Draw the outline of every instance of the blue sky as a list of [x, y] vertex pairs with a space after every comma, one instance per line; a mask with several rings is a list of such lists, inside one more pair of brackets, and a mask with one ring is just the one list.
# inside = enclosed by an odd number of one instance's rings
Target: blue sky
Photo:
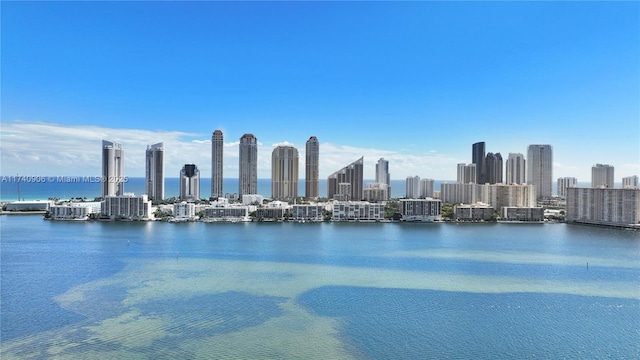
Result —
[[320, 176], [325, 176], [364, 155], [365, 177], [373, 178], [375, 161], [382, 156], [390, 160], [392, 178], [402, 179], [410, 175], [440, 179], [455, 179], [457, 162], [471, 162], [471, 143], [485, 140], [488, 152], [525, 153], [528, 144], [552, 144], [554, 148], [554, 178], [567, 175], [589, 182], [591, 165], [604, 162], [616, 167], [616, 182], [623, 176], [640, 174], [640, 3], [636, 2], [59, 2], [1, 2], [1, 174], [93, 175], [100, 173], [100, 140], [104, 138], [124, 144], [126, 174], [143, 177], [145, 145], [163, 141], [167, 149], [166, 176], [175, 177], [183, 163], [196, 163], [206, 177], [210, 172], [209, 142], [212, 130], [222, 129], [225, 135], [225, 177], [237, 177], [237, 142], [243, 133], [254, 133], [259, 141], [259, 177], [270, 177], [271, 148], [280, 143], [294, 144], [303, 155], [305, 141], [314, 134], [321, 142]]

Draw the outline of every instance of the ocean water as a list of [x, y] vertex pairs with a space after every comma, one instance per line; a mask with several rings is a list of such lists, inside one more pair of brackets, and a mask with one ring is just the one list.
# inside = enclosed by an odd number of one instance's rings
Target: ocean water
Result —
[[0, 216], [1, 238], [0, 356], [4, 359], [45, 358], [75, 359], [96, 358], [346, 359], [433, 358], [470, 359], [519, 358], [596, 358], [637, 359], [640, 355], [640, 232], [558, 224], [439, 224], [261, 223], [227, 224], [140, 222], [50, 222], [39, 216]]
[[[29, 182], [21, 181], [19, 185], [12, 176], [0, 176], [0, 180], [4, 179], [4, 182], [0, 182], [0, 201], [6, 202], [18, 200], [18, 186], [21, 200], [44, 200], [55, 197], [64, 200], [80, 197], [86, 197], [89, 201], [101, 195], [101, 184], [96, 182], [65, 182], [66, 177], [61, 181], [56, 177], [35, 177], [34, 180], [43, 182]], [[125, 192], [132, 192], [137, 195], [145, 194], [145, 178], [128, 178], [125, 184]], [[179, 178], [165, 178], [165, 198], [179, 197]], [[406, 193], [405, 180], [391, 180], [392, 197], [398, 198], [404, 197]], [[267, 197], [271, 197], [271, 179], [258, 179], [258, 194]], [[223, 193], [238, 193], [238, 179], [228, 179], [223, 180]], [[211, 178], [202, 178], [200, 183], [201, 197], [208, 198], [211, 193]], [[327, 179], [319, 179], [319, 197], [326, 197], [327, 191]], [[300, 179], [298, 190], [299, 196], [304, 196], [305, 190], [305, 181]], [[436, 190], [440, 190], [440, 184], [446, 181], [437, 180], [434, 185]], [[364, 180], [365, 186], [374, 180]]]

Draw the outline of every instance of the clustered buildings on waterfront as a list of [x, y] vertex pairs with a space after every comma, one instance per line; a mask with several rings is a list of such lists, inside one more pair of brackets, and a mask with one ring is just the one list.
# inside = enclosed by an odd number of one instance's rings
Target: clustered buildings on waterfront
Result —
[[[211, 185], [209, 202], [203, 201], [200, 186], [200, 172], [196, 164], [185, 164], [180, 171], [179, 203], [160, 205], [153, 212], [152, 203], [156, 204], [164, 200], [164, 143], [149, 145], [146, 150], [145, 195], [137, 196], [124, 192], [124, 151], [121, 144], [102, 140], [103, 202], [52, 206], [50, 210], [52, 218], [65, 219], [87, 218], [92, 213], [106, 219], [150, 219], [156, 214], [171, 214], [172, 219], [185, 220], [198, 216], [208, 221], [247, 221], [250, 217], [256, 219], [315, 221], [330, 219], [338, 221], [379, 221], [385, 219], [385, 207], [391, 196], [389, 160], [379, 159], [375, 166], [375, 182], [364, 185], [364, 156], [329, 175], [327, 179], [327, 200], [319, 203], [319, 169], [320, 143], [314, 135], [310, 137], [305, 146], [305, 186], [304, 203], [299, 203], [299, 152], [294, 146], [278, 146], [273, 149], [271, 159], [271, 200], [264, 205], [264, 196], [257, 194], [258, 141], [252, 133], [243, 134], [239, 143], [238, 194], [222, 194], [224, 137], [222, 130], [214, 130], [211, 141]], [[453, 204], [454, 219], [464, 221], [480, 221], [498, 218], [514, 221], [542, 221], [544, 212], [538, 201], [552, 198], [553, 148], [547, 144], [536, 144], [527, 146], [527, 157], [520, 153], [509, 153], [504, 168], [502, 155], [498, 152], [487, 152], [484, 141], [472, 144], [471, 164], [457, 163], [457, 181], [453, 183], [442, 183], [439, 192], [434, 189], [435, 180], [416, 176], [407, 176], [405, 198], [396, 202], [397, 210], [404, 221], [432, 221], [441, 219], [442, 204]], [[566, 201], [566, 220], [570, 222], [640, 227], [640, 192], [637, 175], [622, 179], [623, 188], [614, 189], [614, 167], [606, 164], [595, 164], [592, 169], [591, 188], [579, 188], [577, 179], [573, 177], [557, 178], [557, 198]]]

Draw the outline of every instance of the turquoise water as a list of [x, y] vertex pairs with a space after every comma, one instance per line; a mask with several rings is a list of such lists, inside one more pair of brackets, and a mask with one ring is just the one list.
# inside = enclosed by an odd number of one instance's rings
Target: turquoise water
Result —
[[601, 358], [634, 359], [640, 356], [640, 233], [561, 224], [349, 224], [333, 223], [311, 224], [211, 224], [48, 222], [37, 216], [1, 216], [1, 358], [262, 358], [377, 359], [400, 358]]

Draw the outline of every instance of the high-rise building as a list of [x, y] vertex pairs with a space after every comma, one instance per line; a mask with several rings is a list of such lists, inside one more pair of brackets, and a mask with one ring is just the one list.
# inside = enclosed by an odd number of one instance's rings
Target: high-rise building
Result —
[[595, 164], [592, 168], [592, 173], [591, 188], [600, 188], [602, 187], [607, 188], [614, 188], [614, 167], [610, 165], [604, 164]]
[[247, 133], [240, 138], [239, 151], [239, 190], [238, 194], [241, 199], [244, 194], [257, 194], [257, 138], [252, 134]]
[[485, 158], [485, 173], [484, 178], [486, 183], [492, 184], [503, 183], [503, 160], [500, 153], [495, 153], [489, 152]]
[[296, 198], [298, 196], [299, 160], [298, 150], [294, 147], [290, 146], [277, 146], [272, 153], [272, 198], [278, 200], [284, 200]]
[[485, 174], [486, 173], [485, 166], [485, 154], [486, 150], [485, 146], [485, 142], [477, 142], [472, 145], [472, 163], [476, 165], [476, 183], [481, 184], [486, 183]]
[[633, 227], [637, 228], [640, 224], [640, 189], [589, 188], [580, 188], [576, 187], [567, 189], [566, 211], [566, 221], [571, 222], [597, 224], [628, 227]]
[[434, 196], [434, 187], [435, 183], [434, 179], [420, 179], [420, 198], [433, 198]]
[[412, 177], [410, 176], [406, 178], [406, 193], [405, 197], [411, 199], [416, 199], [420, 198], [420, 176], [416, 176]]
[[552, 196], [552, 174], [553, 166], [552, 145], [529, 145], [527, 152], [527, 183], [535, 186], [538, 198], [547, 198]]
[[639, 188], [638, 183], [638, 176], [636, 175], [632, 175], [634, 176], [624, 177], [622, 179], [622, 187], [625, 189], [637, 189]]
[[216, 198], [224, 196], [223, 189], [223, 152], [224, 142], [222, 130], [215, 130], [212, 134], [212, 139], [211, 156], [212, 160], [211, 171], [211, 197]]
[[200, 187], [200, 172], [195, 164], [185, 164], [180, 172], [180, 200], [185, 201], [193, 201], [200, 199], [199, 185]]
[[[387, 196], [389, 196], [391, 192], [391, 188], [389, 168], [389, 161], [382, 158], [380, 158], [376, 165], [375, 182], [380, 185], [378, 186], [379, 188], [386, 187], [387, 191]], [[385, 201], [388, 199], [384, 199]]]
[[476, 164], [471, 164], [459, 163], [457, 166], [457, 183], [476, 183], [477, 178], [476, 175]]
[[305, 156], [305, 197], [309, 199], [315, 199], [319, 197], [319, 144], [318, 139], [312, 135], [306, 143]]
[[341, 200], [359, 201], [363, 199], [363, 156], [361, 158], [339, 170], [330, 175], [327, 180], [327, 195], [329, 199], [333, 199], [337, 195], [341, 195], [340, 188], [344, 189], [349, 188], [349, 199], [342, 198]]
[[145, 192], [149, 200], [153, 201], [164, 200], [164, 147], [162, 142], [147, 146], [146, 154], [145, 179]]
[[124, 194], [124, 151], [121, 144], [105, 140], [102, 140], [102, 197], [111, 196], [120, 196]]
[[567, 190], [569, 188], [577, 187], [577, 179], [574, 177], [562, 177], [557, 179], [557, 190], [558, 196], [562, 198], [566, 198]]
[[526, 171], [525, 165], [526, 163], [523, 154], [519, 153], [509, 153], [508, 158], [506, 162], [506, 184], [526, 184], [526, 179], [525, 175]]

